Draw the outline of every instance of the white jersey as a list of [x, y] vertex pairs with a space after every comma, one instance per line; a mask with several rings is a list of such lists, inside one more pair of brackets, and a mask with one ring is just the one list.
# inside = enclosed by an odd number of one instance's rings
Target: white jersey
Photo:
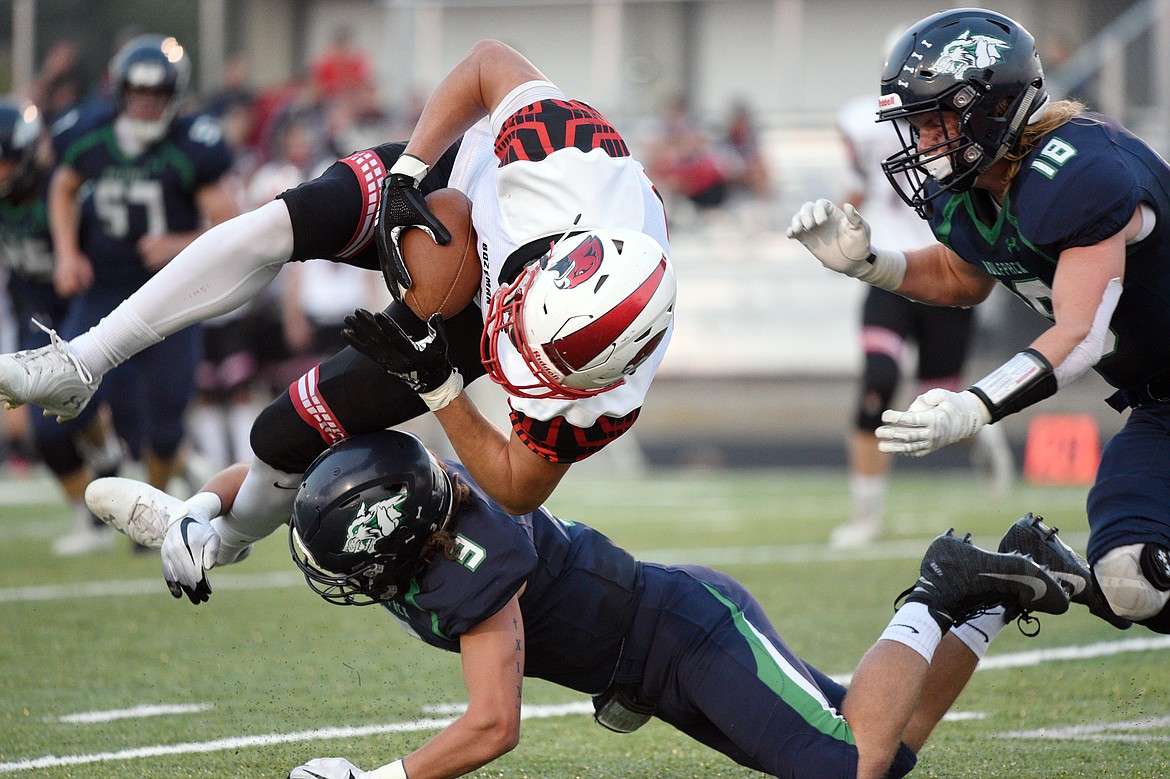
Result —
[[902, 200], [886, 177], [880, 162], [900, 149], [895, 129], [887, 123], [877, 124], [877, 97], [861, 97], [850, 101], [842, 109], [838, 118], [838, 126], [850, 150], [852, 161], [853, 189], [864, 191], [865, 199], [859, 210], [870, 226], [873, 245], [905, 250], [929, 245], [937, 242], [927, 222]]
[[[663, 207], [640, 163], [630, 157], [623, 141], [601, 115], [583, 103], [568, 100], [560, 90], [546, 81], [523, 83], [507, 95], [493, 113], [465, 132], [448, 184], [466, 194], [472, 202], [472, 219], [478, 236], [482, 273], [479, 302], [482, 312], [498, 287], [506, 259], [516, 250], [538, 240], [554, 241], [568, 231], [602, 228], [626, 228], [641, 231], [654, 238], [670, 254]], [[624, 417], [640, 407], [669, 342], [669, 332], [654, 352], [620, 387], [583, 400], [558, 400], [509, 397], [511, 408], [542, 422], [561, 416], [574, 427], [589, 428], [602, 416]], [[506, 374], [518, 387], [535, 382], [522, 358], [510, 343], [501, 347], [501, 363]]]

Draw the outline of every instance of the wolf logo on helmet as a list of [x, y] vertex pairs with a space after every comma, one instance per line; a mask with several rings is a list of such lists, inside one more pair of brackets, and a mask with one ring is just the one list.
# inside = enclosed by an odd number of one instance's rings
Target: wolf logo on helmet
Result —
[[343, 551], [348, 553], [361, 552], [373, 552], [375, 544], [380, 540], [390, 536], [400, 525], [402, 514], [399, 509], [408, 497], [404, 486], [399, 493], [390, 497], [367, 506], [364, 501], [360, 504], [355, 518], [348, 528]]
[[1004, 55], [1000, 50], [1012, 48], [1007, 42], [987, 35], [971, 35], [970, 30], [965, 30], [961, 36], [943, 47], [942, 52], [930, 68], [938, 73], [953, 75], [956, 80], [962, 80], [966, 71], [977, 68], [981, 69], [989, 67], [1000, 61]]

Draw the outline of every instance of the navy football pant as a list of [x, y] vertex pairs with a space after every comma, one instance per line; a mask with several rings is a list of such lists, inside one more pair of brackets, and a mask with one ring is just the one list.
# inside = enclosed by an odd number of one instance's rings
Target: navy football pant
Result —
[[[640, 692], [659, 707], [656, 716], [743, 765], [776, 776], [813, 779], [851, 779], [856, 776], [857, 752], [851, 729], [838, 712], [846, 690], [795, 655], [781, 639], [753, 595], [731, 577], [703, 566], [643, 564], [645, 590], [619, 666], [622, 675], [641, 665]], [[900, 777], [912, 770], [917, 757], [903, 744], [888, 777]]]
[[[1134, 544], [1155, 543], [1170, 547], [1170, 413], [1170, 403], [1143, 406], [1132, 409], [1124, 427], [1106, 444], [1098, 470], [1096, 481], [1088, 496], [1088, 519], [1091, 533], [1087, 548], [1087, 558], [1093, 564], [1113, 548]], [[1157, 632], [1170, 634], [1170, 615], [1165, 609], [1161, 614], [1139, 623]]]

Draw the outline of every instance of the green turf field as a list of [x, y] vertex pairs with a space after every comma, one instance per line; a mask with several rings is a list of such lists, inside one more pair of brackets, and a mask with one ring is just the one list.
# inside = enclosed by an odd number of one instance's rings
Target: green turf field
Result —
[[[345, 755], [367, 770], [400, 756], [422, 742], [465, 701], [457, 658], [410, 639], [380, 610], [330, 606], [307, 589], [288, 557], [284, 536], [266, 539], [249, 562], [212, 573], [213, 599], [199, 607], [172, 599], [161, 579], [157, 556], [135, 556], [124, 538], [114, 552], [73, 559], [53, 558], [50, 539], [69, 524], [51, 483], [35, 480], [0, 482], [0, 776], [55, 778], [283, 777], [290, 768], [314, 756]], [[963, 472], [894, 477], [890, 499], [891, 535], [864, 554], [842, 557], [824, 546], [830, 527], [848, 513], [843, 475], [788, 472], [715, 473], [689, 472], [613, 481], [571, 473], [549, 504], [559, 515], [590, 522], [647, 560], [704, 562], [732, 573], [754, 590], [787, 640], [804, 658], [831, 674], [845, 676], [888, 621], [893, 597], [915, 579], [919, 557], [932, 536], [950, 526], [974, 532], [977, 544], [994, 547], [1004, 529], [1027, 509], [1043, 513], [1077, 549], [1085, 543], [1082, 488], [1016, 488], [1006, 503], [995, 506]], [[1035, 640], [1007, 627], [956, 708], [956, 720], [943, 723], [921, 756], [917, 777], [1160, 777], [1170, 775], [1170, 641], [1139, 628], [1120, 633], [1076, 606], [1068, 616], [1046, 618]], [[519, 777], [743, 777], [756, 775], [657, 723], [622, 737], [593, 724], [582, 696], [530, 679], [523, 696], [530, 709], [519, 748], [476, 775]]]

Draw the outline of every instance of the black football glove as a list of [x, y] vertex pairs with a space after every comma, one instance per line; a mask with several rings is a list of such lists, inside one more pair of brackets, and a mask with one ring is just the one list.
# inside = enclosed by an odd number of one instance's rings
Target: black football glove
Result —
[[[382, 271], [388, 288], [395, 299], [402, 300], [405, 293], [412, 285], [412, 280], [402, 256], [400, 241], [402, 230], [411, 227], [422, 229], [439, 245], [448, 245], [451, 239], [449, 231], [430, 210], [419, 185], [428, 168], [420, 161], [409, 155], [401, 155], [383, 181], [381, 201], [375, 222], [375, 239]], [[401, 169], [414, 171], [415, 176], [407, 172], [395, 172]]]
[[448, 343], [440, 314], [434, 313], [427, 322], [428, 335], [417, 341], [411, 338], [398, 323], [384, 312], [374, 314], [364, 309], [360, 309], [345, 317], [342, 335], [345, 341], [376, 363], [385, 371], [401, 380], [417, 393], [428, 393], [444, 385], [455, 371], [448, 357]]

